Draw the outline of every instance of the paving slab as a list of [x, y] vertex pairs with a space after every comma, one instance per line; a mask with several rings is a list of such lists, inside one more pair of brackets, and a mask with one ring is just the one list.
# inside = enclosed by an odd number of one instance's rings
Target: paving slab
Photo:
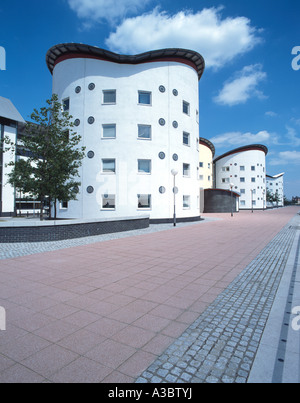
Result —
[[[287, 224], [299, 210], [292, 207], [264, 212], [241, 212], [232, 218], [228, 215], [211, 215], [209, 220], [191, 225], [162, 227], [154, 231], [130, 234], [112, 239], [102, 238], [82, 240], [80, 244], [60, 243], [51, 246], [44, 244], [32, 245], [32, 250], [22, 244], [19, 251], [0, 248], [3, 254], [0, 263], [0, 306], [6, 310], [6, 331], [0, 331], [0, 383], [18, 382], [133, 382], [144, 377], [148, 379], [156, 364], [170, 347], [174, 349], [174, 355], [159, 367], [154, 379], [169, 382], [179, 379], [183, 382], [204, 381], [212, 382], [219, 379], [228, 356], [233, 356], [221, 381], [231, 381], [238, 365], [238, 381], [244, 381], [250, 370], [250, 363], [242, 358], [241, 354], [252, 360], [258, 348], [267, 316], [265, 311], [258, 315], [255, 308], [258, 303], [271, 309], [272, 301], [265, 297], [258, 299], [254, 291], [270, 289], [270, 283], [279, 284], [280, 275], [272, 272], [272, 266], [281, 267], [287, 255], [288, 245], [292, 243], [294, 229], [284, 232]], [[199, 335], [197, 329], [192, 329], [205, 344], [204, 353], [196, 346], [189, 350], [189, 342], [181, 337], [204, 314], [210, 313], [208, 328]], [[241, 290], [235, 282], [249, 265], [251, 274], [243, 278], [244, 290], [248, 293], [247, 310], [239, 301]], [[234, 293], [221, 299], [225, 305], [215, 313], [210, 310], [229, 286]], [[216, 326], [215, 320], [220, 314], [227, 319], [228, 327]], [[263, 275], [264, 266], [269, 267], [264, 280], [256, 284], [255, 273]], [[206, 377], [195, 376], [200, 362]], [[261, 253], [270, 243], [272, 248], [266, 257]], [[223, 333], [231, 339], [227, 345], [219, 335]], [[250, 265], [254, 260], [260, 264], [260, 270]], [[187, 356], [193, 358], [188, 366], [184, 360]], [[287, 252], [279, 253], [284, 241]], [[247, 326], [239, 321], [241, 317], [248, 321]], [[280, 243], [273, 240], [280, 234]]]

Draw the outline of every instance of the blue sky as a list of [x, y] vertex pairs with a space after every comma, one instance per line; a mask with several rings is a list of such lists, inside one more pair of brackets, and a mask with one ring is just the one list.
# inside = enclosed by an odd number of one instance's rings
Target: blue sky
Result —
[[6, 70], [0, 70], [0, 96], [10, 98], [24, 118], [28, 119], [33, 109], [43, 106], [46, 99], [51, 97], [52, 79], [45, 62], [46, 51], [53, 45], [65, 42], [78, 42], [100, 47], [124, 54], [134, 54], [153, 49], [172, 47], [190, 48], [202, 54], [206, 61], [206, 70], [200, 82], [200, 135], [213, 141], [219, 155], [233, 148], [258, 142], [268, 146], [267, 169], [271, 176], [285, 171], [285, 192], [287, 196], [300, 195], [300, 61], [297, 57], [300, 53], [300, 0], [192, 0], [188, 1], [172, 0], [71, 0], [54, 0], [50, 2], [38, 0], [3, 0], [0, 4], [0, 46], [6, 51]]

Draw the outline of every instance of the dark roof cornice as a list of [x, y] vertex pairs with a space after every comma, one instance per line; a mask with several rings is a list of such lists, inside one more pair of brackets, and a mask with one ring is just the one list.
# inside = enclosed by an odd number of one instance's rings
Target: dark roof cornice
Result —
[[167, 61], [174, 61], [183, 63], [189, 65], [195, 69], [198, 75], [199, 81], [205, 69], [205, 62], [203, 57], [199, 53], [187, 49], [175, 48], [156, 50], [151, 51], [136, 55], [123, 55], [111, 52], [104, 49], [83, 44], [73, 43], [64, 43], [56, 45], [49, 49], [46, 55], [46, 62], [49, 70], [52, 75], [55, 65], [64, 60], [75, 58], [89, 58], [108, 61], [121, 64], [137, 64], [150, 62]]

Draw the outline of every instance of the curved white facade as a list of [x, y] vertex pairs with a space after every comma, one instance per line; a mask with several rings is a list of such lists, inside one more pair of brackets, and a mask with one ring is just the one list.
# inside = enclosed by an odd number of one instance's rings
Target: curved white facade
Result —
[[254, 146], [242, 147], [227, 153], [222, 156], [215, 159], [215, 168], [216, 188], [228, 190], [230, 189], [230, 184], [233, 184], [233, 191], [240, 193], [240, 209], [262, 209], [266, 208], [266, 159], [267, 149], [265, 146], [253, 145]]
[[58, 218], [114, 218], [149, 214], [151, 219], [171, 219], [173, 215], [173, 177], [170, 170], [177, 170], [176, 183], [178, 190], [176, 197], [176, 212], [178, 218], [200, 217], [198, 172], [199, 158], [199, 102], [197, 69], [183, 60], [144, 61], [138, 64], [127, 64], [77, 55], [58, 60], [53, 69], [53, 93], [56, 93], [77, 124], [74, 130], [82, 136], [82, 145], [86, 147], [86, 155], [80, 173], [81, 186], [77, 201], [72, 201], [67, 204], [59, 203]]

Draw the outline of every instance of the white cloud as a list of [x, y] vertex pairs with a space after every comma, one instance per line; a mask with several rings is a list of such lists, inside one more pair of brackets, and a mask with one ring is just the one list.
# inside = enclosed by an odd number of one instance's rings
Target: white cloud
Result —
[[279, 153], [277, 158], [273, 158], [270, 162], [269, 160], [269, 165], [273, 166], [282, 165], [300, 165], [300, 151], [284, 151]]
[[286, 126], [287, 132], [286, 136], [289, 140], [291, 145], [295, 147], [299, 147], [300, 145], [300, 137], [297, 136], [297, 131], [293, 128], [289, 126]]
[[213, 8], [207, 9], [194, 13], [190, 11], [182, 11], [172, 15], [155, 8], [152, 12], [124, 20], [109, 37], [106, 41], [106, 45], [113, 51], [128, 54], [135, 54], [151, 50], [172, 47], [187, 48], [200, 52], [205, 59], [207, 67], [213, 67], [218, 68], [231, 61], [237, 56], [245, 53], [249, 51], [261, 41], [258, 35], [259, 30], [251, 26], [251, 21], [245, 17], [227, 18], [222, 18], [221, 11], [222, 8]]
[[249, 132], [244, 133], [240, 132], [228, 132], [214, 137], [209, 140], [217, 146], [241, 146], [253, 144], [266, 144], [276, 141], [273, 135], [267, 131], [261, 131], [256, 134]]
[[246, 103], [250, 98], [257, 97], [261, 99], [265, 98], [264, 94], [257, 89], [259, 83], [267, 78], [267, 74], [262, 71], [262, 64], [256, 64], [254, 65], [246, 66], [234, 76], [234, 78], [230, 80], [225, 83], [223, 88], [218, 95], [213, 99], [217, 104], [232, 106]]
[[94, 22], [100, 22], [105, 20], [111, 23], [113, 23], [129, 14], [135, 14], [143, 10], [145, 6], [151, 0], [142, 0], [144, 1], [136, 0], [67, 0], [70, 7], [77, 15], [81, 19], [85, 21], [85, 26], [90, 26]]
[[276, 112], [272, 111], [267, 111], [265, 114], [265, 116], [273, 118], [273, 117], [277, 117], [278, 115]]

